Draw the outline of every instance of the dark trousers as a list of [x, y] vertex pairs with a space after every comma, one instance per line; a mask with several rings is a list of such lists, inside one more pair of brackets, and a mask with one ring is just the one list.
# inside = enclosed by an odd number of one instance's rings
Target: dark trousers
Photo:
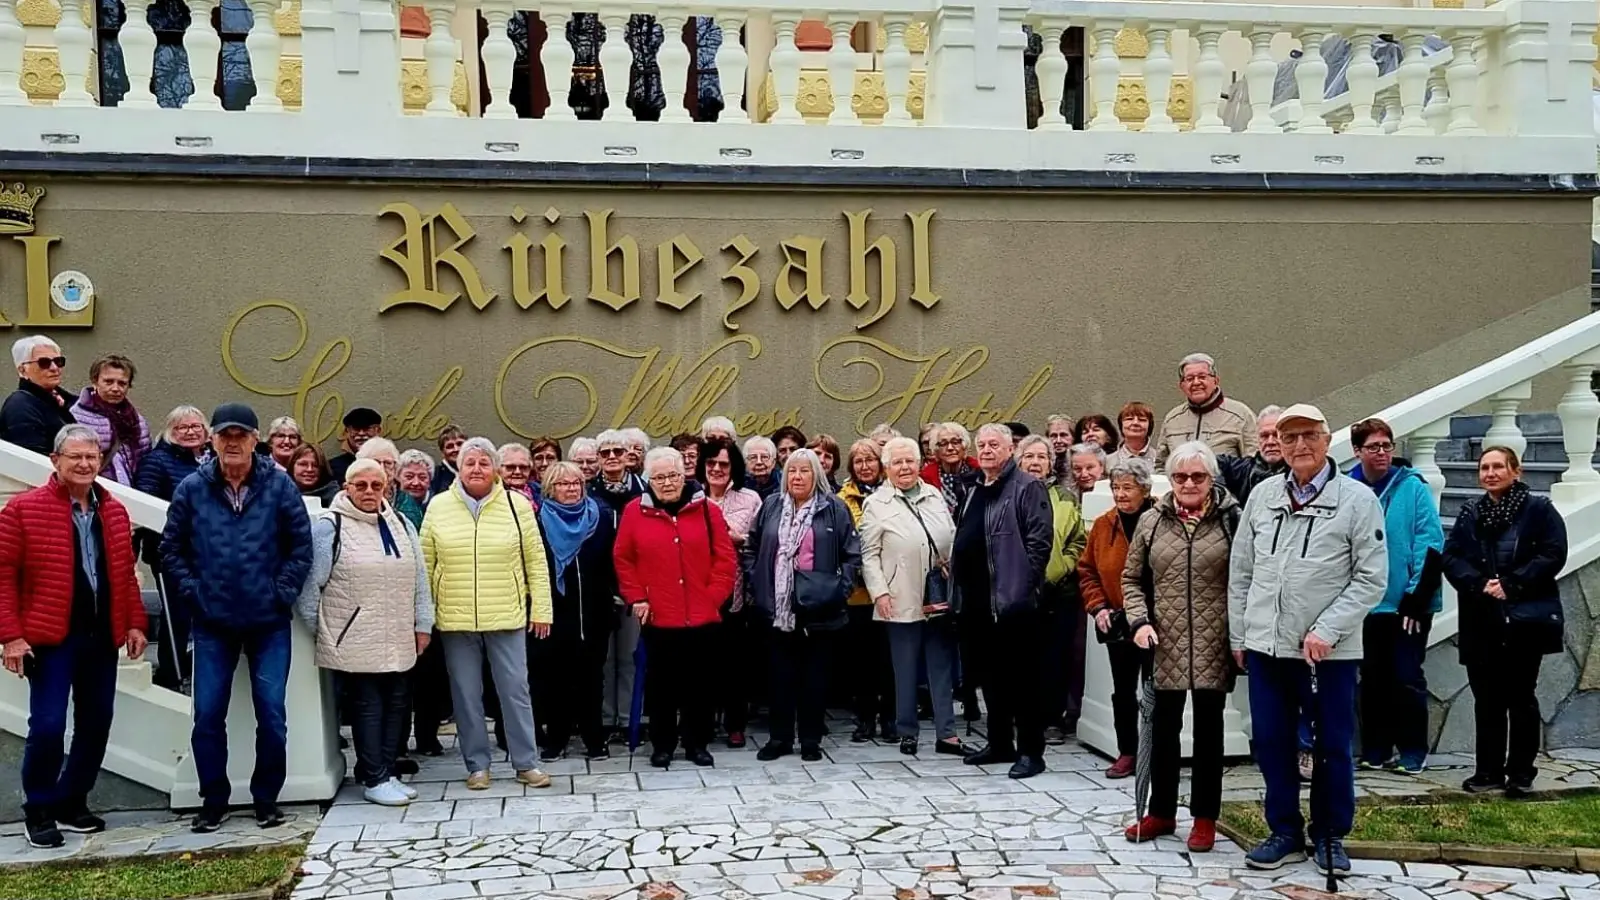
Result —
[[[1219, 690], [1194, 690], [1193, 735], [1190, 810], [1194, 818], [1215, 820], [1220, 812], [1223, 759], [1223, 714], [1228, 694]], [[1157, 690], [1153, 714], [1152, 791], [1149, 809], [1151, 816], [1168, 819], [1176, 818], [1180, 761], [1180, 742], [1186, 698], [1190, 692], [1179, 690]]]
[[[117, 649], [104, 634], [97, 639], [69, 635], [60, 646], [33, 648], [33, 656], [25, 661], [25, 673], [29, 683], [29, 719], [20, 774], [25, 797], [24, 812], [27, 816], [52, 816], [58, 811], [69, 812], [83, 808], [101, 768], [109, 736], [115, 699], [118, 662]], [[73, 736], [69, 753], [64, 751], [69, 696], [73, 709]]]
[[1137, 755], [1139, 722], [1139, 678], [1141, 662], [1139, 649], [1129, 640], [1111, 642], [1105, 645], [1109, 659], [1113, 684], [1112, 705], [1115, 731], [1119, 756], [1133, 757]]
[[160, 574], [164, 611], [159, 627], [163, 630], [157, 646], [157, 665], [152, 680], [158, 686], [174, 691], [181, 691], [184, 682], [192, 677], [192, 658], [189, 651], [192, 628], [192, 619], [187, 605], [181, 601], [177, 586], [163, 574]]
[[391, 778], [398, 749], [404, 744], [409, 708], [409, 672], [353, 673], [342, 673], [356, 762], [354, 778], [365, 787], [375, 787]]
[[1491, 778], [1505, 777], [1520, 781], [1531, 781], [1537, 772], [1534, 762], [1540, 744], [1542, 727], [1540, 711], [1535, 693], [1542, 656], [1509, 641], [1493, 659], [1470, 663], [1466, 666], [1469, 684], [1474, 696], [1476, 732], [1476, 774]]
[[542, 640], [529, 637], [530, 687], [535, 721], [539, 724], [541, 744], [546, 751], [565, 751], [575, 731], [581, 737], [588, 751], [599, 751], [605, 747], [607, 734], [602, 725], [603, 670], [611, 631], [596, 629], [600, 633], [582, 637], [576, 634], [553, 636]]
[[978, 661], [979, 679], [988, 711], [988, 736], [990, 746], [1002, 750], [1014, 749], [1022, 755], [1041, 757], [1044, 749], [1044, 719], [1041, 692], [1041, 670], [1043, 618], [1038, 611], [1018, 611], [995, 619], [984, 610], [964, 618], [963, 625], [969, 625]]
[[772, 740], [783, 745], [794, 745], [797, 719], [799, 741], [802, 747], [819, 746], [823, 735], [829, 652], [834, 635], [825, 631], [807, 631], [797, 627], [795, 631], [787, 632], [770, 629], [767, 634], [771, 664], [769, 728]]
[[765, 696], [765, 684], [769, 667], [762, 649], [766, 633], [751, 620], [753, 609], [747, 606], [736, 612], [723, 614], [718, 638], [721, 646], [719, 656], [727, 669], [717, 676], [718, 705], [721, 709], [723, 729], [729, 734], [746, 731], [754, 705]]
[[[1084, 686], [1086, 625], [1088, 621], [1080, 603], [1056, 603], [1041, 612], [1044, 640], [1043, 714], [1047, 724], [1074, 730], [1081, 713]], [[1076, 598], [1075, 591], [1069, 595]]]
[[1387, 762], [1394, 751], [1407, 763], [1420, 764], [1426, 756], [1428, 748], [1428, 699], [1425, 676], [1422, 666], [1427, 646], [1428, 630], [1427, 623], [1418, 634], [1408, 634], [1402, 628], [1400, 615], [1396, 613], [1370, 614], [1363, 624], [1364, 657], [1360, 666], [1361, 739], [1363, 760], [1375, 765]]
[[[1270, 832], [1299, 840], [1305, 838], [1305, 823], [1300, 804], [1298, 761], [1298, 729], [1302, 687], [1306, 683], [1307, 663], [1300, 657], [1277, 658], [1251, 651], [1247, 663], [1255, 756], [1265, 782], [1265, 814]], [[1311, 837], [1319, 840], [1326, 836], [1342, 839], [1351, 829], [1354, 812], [1353, 744], [1358, 661], [1326, 661], [1316, 666], [1318, 689], [1309, 702], [1317, 728], [1317, 763], [1312, 781], [1310, 809], [1327, 819], [1311, 822]]]
[[882, 623], [873, 621], [873, 605], [848, 606], [849, 619], [846, 633], [848, 693], [852, 711], [858, 723], [868, 725], [876, 721], [887, 727], [895, 722], [894, 683], [886, 634]]
[[949, 740], [957, 737], [953, 690], [956, 650], [955, 624], [946, 618], [932, 620], [883, 623], [890, 648], [896, 696], [896, 728], [899, 739], [917, 738], [919, 733], [918, 706], [919, 672], [926, 671], [937, 740]]
[[711, 739], [713, 691], [719, 645], [717, 625], [709, 625], [686, 628], [665, 628], [646, 625], [640, 632], [646, 647], [644, 711], [649, 720], [649, 735], [655, 753], [671, 753], [681, 741], [686, 753], [704, 749]]
[[227, 808], [232, 786], [227, 770], [228, 749], [226, 725], [235, 674], [241, 654], [247, 659], [256, 722], [255, 763], [250, 789], [256, 805], [275, 804], [286, 777], [286, 692], [291, 653], [290, 622], [244, 632], [215, 632], [196, 622], [194, 632], [193, 728], [191, 741], [203, 802], [207, 809]]
[[[440, 634], [435, 629], [429, 644], [409, 673], [411, 709], [415, 742], [419, 750], [439, 745], [438, 734], [440, 726], [451, 713], [451, 703], [448, 674]], [[404, 755], [404, 735], [397, 755]]]

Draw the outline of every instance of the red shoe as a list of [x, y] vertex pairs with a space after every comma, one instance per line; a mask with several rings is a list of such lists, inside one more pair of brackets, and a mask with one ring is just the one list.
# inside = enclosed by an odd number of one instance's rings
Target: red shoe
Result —
[[1187, 840], [1187, 847], [1192, 852], [1208, 852], [1212, 850], [1215, 842], [1216, 834], [1216, 825], [1213, 819], [1195, 819], [1190, 834]]
[[1176, 823], [1174, 819], [1168, 819], [1147, 815], [1139, 822], [1127, 828], [1124, 835], [1129, 843], [1138, 843], [1147, 842], [1159, 837], [1174, 835], [1176, 830]]
[[733, 749], [739, 749], [746, 746], [746, 740], [744, 732], [740, 731], [729, 732], [727, 739], [727, 746]]
[[1135, 759], [1131, 756], [1120, 756], [1105, 771], [1105, 776], [1110, 779], [1120, 779], [1130, 777], [1135, 773]]

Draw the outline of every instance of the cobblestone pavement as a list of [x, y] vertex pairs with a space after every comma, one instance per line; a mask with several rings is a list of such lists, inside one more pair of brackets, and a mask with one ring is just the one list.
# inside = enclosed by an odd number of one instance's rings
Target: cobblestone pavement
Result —
[[[1160, 898], [1317, 900], [1323, 880], [1304, 863], [1270, 874], [1247, 870], [1240, 849], [1223, 839], [1211, 854], [1189, 854], [1184, 847], [1187, 819], [1176, 836], [1142, 848], [1125, 843], [1119, 831], [1131, 818], [1131, 782], [1104, 779], [1105, 760], [1072, 744], [1048, 752], [1049, 773], [1023, 782], [1007, 779], [1003, 767], [980, 770], [932, 753], [925, 739], [921, 759], [902, 756], [896, 746], [842, 742], [837, 722], [822, 764], [802, 764], [796, 756], [761, 764], [751, 749], [714, 748], [716, 767], [701, 770], [678, 758], [667, 772], [649, 768], [647, 752], [593, 763], [571, 758], [543, 766], [555, 782], [547, 789], [523, 789], [501, 758], [489, 791], [467, 791], [459, 756], [426, 759], [413, 784], [422, 794], [408, 809], [365, 804], [347, 785], [313, 837], [295, 900], [450, 900], [475, 897], [676, 900], [701, 897], [842, 900], [857, 897], [994, 899], [1047, 896], [1086, 900], [1156, 900]], [[1524, 870], [1359, 861], [1341, 896], [1396, 900], [1600, 900], [1597, 876]], [[1228, 791], [1237, 798], [1255, 796], [1260, 781], [1248, 767], [1230, 771]], [[1395, 776], [1363, 774], [1364, 789], [1375, 792], [1427, 786]], [[1592, 760], [1569, 760], [1569, 771], [1592, 771], [1600, 753]], [[1446, 768], [1435, 777], [1446, 785], [1465, 777]]]
[[205, 835], [192, 834], [189, 829], [191, 815], [179, 816], [168, 811], [121, 811], [103, 813], [108, 829], [97, 835], [64, 834], [66, 846], [55, 850], [38, 850], [27, 845], [20, 822], [0, 826], [0, 865], [37, 863], [96, 857], [104, 858], [141, 855], [149, 853], [187, 852], [250, 847], [262, 847], [308, 840], [318, 827], [320, 809], [317, 805], [284, 807], [290, 821], [276, 828], [264, 830], [257, 827], [247, 811], [228, 820], [219, 831]]

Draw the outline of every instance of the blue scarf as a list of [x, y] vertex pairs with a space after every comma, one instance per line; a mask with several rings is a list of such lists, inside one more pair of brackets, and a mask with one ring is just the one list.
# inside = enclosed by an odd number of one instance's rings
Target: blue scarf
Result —
[[377, 522], [382, 548], [385, 556], [393, 554], [397, 559], [403, 558], [393, 534], [387, 522], [380, 512]]
[[591, 497], [585, 496], [579, 503], [571, 505], [562, 504], [548, 497], [537, 508], [543, 535], [554, 556], [555, 588], [565, 594], [564, 577], [565, 570], [577, 556], [582, 545], [596, 530], [599, 519], [599, 506]]

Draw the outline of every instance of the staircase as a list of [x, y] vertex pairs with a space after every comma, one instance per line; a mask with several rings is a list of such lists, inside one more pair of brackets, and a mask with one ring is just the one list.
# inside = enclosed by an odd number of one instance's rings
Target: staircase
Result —
[[[1450, 421], [1449, 437], [1438, 444], [1436, 461], [1445, 478], [1445, 486], [1441, 497], [1440, 510], [1447, 532], [1463, 504], [1483, 494], [1477, 480], [1477, 461], [1485, 444], [1485, 435], [1491, 426], [1491, 417], [1486, 415], [1454, 416]], [[1561, 422], [1556, 412], [1518, 414], [1516, 424], [1526, 442], [1525, 448], [1520, 454], [1523, 465], [1523, 479], [1534, 493], [1547, 495], [1569, 466]], [[1600, 453], [1595, 453], [1594, 460], [1600, 464]]]

